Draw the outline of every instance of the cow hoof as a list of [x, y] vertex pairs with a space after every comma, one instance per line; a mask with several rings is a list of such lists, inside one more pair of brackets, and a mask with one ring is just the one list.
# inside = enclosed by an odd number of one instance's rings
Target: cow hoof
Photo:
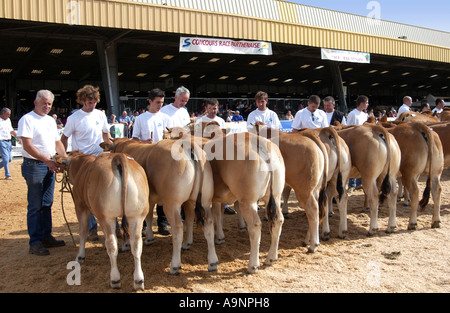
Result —
[[218, 262], [214, 262], [216, 263], [212, 263], [208, 265], [208, 271], [211, 272], [217, 272], [218, 270]]
[[316, 252], [318, 248], [317, 247], [311, 248], [313, 247], [309, 247], [307, 251], [307, 254], [312, 254]]
[[189, 250], [192, 244], [193, 243], [187, 243], [187, 244], [182, 246], [182, 250], [185, 251]]
[[343, 239], [345, 239], [347, 235], [347, 232], [349, 231], [343, 231], [342, 234], [338, 235], [338, 238]]
[[144, 239], [144, 244], [145, 246], [149, 246], [153, 244], [155, 241], [154, 239], [146, 239], [145, 241]]
[[253, 267], [249, 267], [247, 270], [247, 273], [250, 274], [256, 274], [258, 272], [259, 266], [251, 266]]
[[141, 280], [136, 282], [134, 282], [134, 290], [136, 291], [140, 290], [143, 291], [144, 289], [144, 282], [145, 281]]
[[126, 252], [131, 250], [131, 248], [129, 244], [126, 244], [122, 245], [119, 249], [119, 253], [121, 253]]
[[76, 259], [76, 263], [77, 262], [80, 264], [84, 263], [85, 259], [85, 257], [77, 257]]
[[278, 260], [276, 259], [267, 259], [264, 264], [267, 266], [271, 266]]
[[396, 226], [391, 226], [387, 228], [386, 231], [387, 234], [391, 234], [394, 233]]
[[177, 267], [173, 267], [169, 270], [169, 274], [172, 275], [179, 275], [179, 271], [181, 268], [181, 266]]
[[408, 225], [408, 230], [416, 230], [417, 228], [417, 223], [412, 223]]
[[330, 239], [330, 232], [326, 232], [328, 233], [324, 233], [322, 236], [322, 241], [329, 241]]
[[121, 284], [120, 280], [116, 281], [111, 281], [111, 288], [114, 289], [119, 289], [121, 288]]
[[219, 239], [217, 238], [215, 241], [215, 242], [217, 245], [221, 245], [225, 243], [225, 238]]
[[440, 223], [442, 222], [438, 221], [434, 221], [436, 222], [433, 222], [431, 228], [440, 228]]
[[239, 228], [239, 230], [240, 233], [244, 233], [248, 230], [247, 229], [246, 227], [243, 227]]

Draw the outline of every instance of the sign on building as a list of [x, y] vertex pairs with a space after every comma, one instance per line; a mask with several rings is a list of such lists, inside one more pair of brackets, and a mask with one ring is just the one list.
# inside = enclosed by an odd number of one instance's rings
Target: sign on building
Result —
[[321, 51], [321, 55], [323, 60], [328, 60], [340, 62], [365, 63], [370, 65], [370, 53], [360, 52], [349, 51], [341, 50], [337, 50], [322, 48]]
[[272, 47], [271, 43], [262, 41], [250, 41], [215, 38], [184, 37], [180, 37], [180, 45], [179, 52], [184, 52], [216, 53], [233, 54], [272, 55]]

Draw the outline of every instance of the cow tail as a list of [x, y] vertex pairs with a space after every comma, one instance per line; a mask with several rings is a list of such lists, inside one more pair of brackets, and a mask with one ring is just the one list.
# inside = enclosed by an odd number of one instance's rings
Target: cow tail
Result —
[[390, 181], [390, 166], [391, 160], [390, 139], [389, 134], [385, 128], [384, 127], [376, 126], [372, 126], [374, 130], [375, 130], [379, 133], [379, 137], [383, 140], [386, 146], [387, 152], [387, 158], [384, 170], [383, 172], [386, 172], [386, 175], [382, 183], [381, 188], [381, 193], [379, 197], [379, 201], [381, 205], [387, 197], [391, 191], [392, 187]]
[[197, 195], [195, 207], [195, 212], [196, 220], [198, 225], [204, 226], [204, 217], [206, 213], [202, 205], [202, 190], [203, 184], [204, 166], [201, 153], [197, 152], [198, 158], [195, 152], [198, 148], [193, 141], [191, 147], [191, 158], [194, 163], [196, 176], [199, 180], [199, 191]]
[[112, 161], [112, 168], [117, 170], [121, 178], [122, 185], [121, 196], [122, 220], [122, 228], [124, 237], [129, 236], [128, 225], [126, 214], [126, 208], [128, 180], [128, 165], [127, 156], [122, 153], [117, 153], [114, 157]]
[[420, 132], [423, 138], [427, 144], [428, 150], [428, 156], [429, 166], [428, 175], [425, 188], [423, 194], [422, 198], [419, 203], [420, 208], [420, 212], [424, 211], [429, 202], [431, 189], [431, 179], [432, 161], [433, 157], [432, 155], [432, 151], [434, 143], [434, 138], [432, 133], [429, 127], [424, 124], [414, 122], [413, 124], [414, 128]]
[[340, 200], [344, 192], [345, 187], [344, 186], [342, 178], [341, 167], [341, 150], [339, 138], [340, 138], [337, 132], [332, 126], [323, 129], [329, 133], [329, 138], [331, 143], [332, 142], [331, 138], [332, 139], [334, 140], [336, 149], [337, 157], [337, 166], [338, 172], [336, 185], [336, 189], [338, 193], [338, 196], [339, 200]]
[[269, 198], [266, 209], [266, 212], [270, 227], [269, 228], [271, 232], [272, 230], [273, 222], [277, 217], [277, 209], [276, 202], [273, 195], [273, 188], [274, 172], [274, 168], [275, 167], [270, 164], [271, 159], [270, 156], [270, 151], [267, 150], [263, 152], [264, 146], [268, 149], [269, 145], [271, 147], [270, 143], [266, 141], [265, 145], [260, 143], [261, 138], [259, 137], [258, 136], [259, 151], [265, 154], [264, 160], [267, 164], [270, 171], [268, 171], [269, 175]]

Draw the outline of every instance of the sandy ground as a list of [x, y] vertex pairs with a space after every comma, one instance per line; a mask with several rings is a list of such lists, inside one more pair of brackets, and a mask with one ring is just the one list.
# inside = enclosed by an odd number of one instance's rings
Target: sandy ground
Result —
[[[218, 272], [211, 273], [207, 271], [206, 242], [200, 229], [195, 229], [193, 246], [182, 254], [182, 268], [178, 276], [168, 275], [172, 251], [171, 236], [161, 236], [157, 234], [155, 244], [143, 248], [142, 261], [146, 293], [264, 293], [343, 292], [398, 293], [403, 292], [450, 293], [450, 170], [445, 170], [441, 180], [442, 184], [441, 229], [431, 229], [431, 204], [418, 218], [418, 227], [416, 231], [407, 231], [409, 208], [399, 202], [397, 208], [397, 228], [395, 233], [387, 235], [384, 231], [387, 224], [387, 208], [381, 208], [379, 215], [380, 231], [373, 237], [367, 237], [369, 218], [363, 210], [363, 194], [360, 190], [350, 195], [348, 209], [348, 235], [345, 240], [337, 239], [338, 213], [330, 219], [331, 239], [326, 242], [322, 241], [316, 254], [307, 254], [307, 249], [301, 245], [306, 233], [307, 222], [305, 214], [291, 195], [290, 218], [285, 220], [279, 245], [279, 260], [270, 267], [262, 266], [257, 274], [251, 275], [246, 274], [249, 256], [249, 242], [248, 233], [238, 233], [236, 216], [225, 215], [225, 244], [215, 247], [220, 262]], [[77, 249], [72, 242], [61, 208], [60, 184], [55, 187], [55, 201], [53, 207], [53, 232], [55, 237], [66, 240], [66, 247], [52, 248], [49, 256], [41, 257], [29, 254], [28, 238], [26, 222], [26, 184], [20, 173], [21, 158], [15, 158], [11, 164], [13, 181], [0, 180], [0, 293], [16, 292], [97, 293], [122, 293], [133, 292], [132, 277], [134, 266], [131, 253], [119, 254], [118, 261], [122, 284], [121, 290], [111, 290], [109, 286], [110, 262], [103, 244], [104, 240], [102, 231], [99, 242], [87, 244], [85, 263], [81, 267], [79, 285], [68, 285], [67, 276], [71, 277], [72, 267], [67, 268], [68, 263], [75, 259]], [[66, 193], [63, 197], [66, 216], [75, 239], [78, 245], [78, 225], [70, 195]], [[269, 235], [267, 222], [263, 222], [260, 259], [263, 264], [269, 245]], [[420, 187], [424, 188], [423, 178]]]

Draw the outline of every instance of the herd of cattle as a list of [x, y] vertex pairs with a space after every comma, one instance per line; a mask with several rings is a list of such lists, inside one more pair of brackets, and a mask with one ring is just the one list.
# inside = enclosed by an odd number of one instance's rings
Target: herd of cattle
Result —
[[[309, 254], [317, 251], [320, 239], [328, 240], [330, 232], [328, 217], [333, 209], [333, 198], [340, 213], [339, 238], [345, 238], [347, 231], [347, 199], [346, 182], [351, 178], [360, 177], [370, 214], [369, 236], [378, 230], [377, 216], [380, 203], [385, 201], [389, 209], [388, 234], [396, 228], [396, 205], [398, 195], [404, 195], [411, 208], [408, 230], [416, 229], [418, 209], [423, 210], [432, 196], [434, 206], [431, 227], [440, 227], [441, 172], [450, 165], [450, 122], [440, 122], [429, 116], [406, 112], [394, 122], [372, 120], [361, 126], [348, 126], [338, 125], [321, 129], [306, 129], [296, 133], [285, 133], [256, 124], [251, 132], [225, 135], [214, 123], [202, 124], [200, 132], [193, 127], [171, 129], [166, 135], [166, 139], [154, 144], [149, 144], [123, 138], [115, 139], [112, 145], [101, 144], [106, 152], [97, 157], [72, 152], [66, 160], [57, 159], [66, 166], [73, 193], [77, 216], [80, 222], [80, 244], [77, 261], [84, 261], [88, 214], [92, 212], [100, 222], [105, 235], [105, 244], [111, 263], [111, 287], [120, 288], [120, 276], [117, 264], [118, 245], [115, 230], [116, 219], [121, 216], [127, 223], [127, 244], [133, 254], [135, 263], [134, 286], [135, 290], [144, 289], [144, 277], [141, 267], [142, 244], [149, 245], [154, 241], [152, 227], [146, 227], [145, 242], [142, 237], [143, 221], [152, 226], [154, 204], [162, 205], [172, 229], [173, 248], [170, 274], [177, 274], [181, 266], [181, 249], [188, 249], [193, 242], [193, 221], [202, 226], [208, 249], [208, 271], [217, 271], [219, 262], [214, 245], [224, 243], [223, 216], [225, 204], [233, 204], [238, 214], [240, 228], [248, 231], [250, 240], [249, 273], [256, 273], [259, 267], [259, 248], [261, 236], [261, 221], [258, 214], [258, 201], [263, 199], [271, 236], [271, 243], [265, 264], [269, 265], [277, 260], [279, 240], [285, 215], [289, 213], [287, 203], [292, 189], [301, 208], [305, 210], [309, 225], [305, 240]], [[420, 201], [418, 179], [423, 172], [427, 177], [426, 187]], [[183, 237], [183, 222], [180, 212], [183, 207], [186, 235]]]

